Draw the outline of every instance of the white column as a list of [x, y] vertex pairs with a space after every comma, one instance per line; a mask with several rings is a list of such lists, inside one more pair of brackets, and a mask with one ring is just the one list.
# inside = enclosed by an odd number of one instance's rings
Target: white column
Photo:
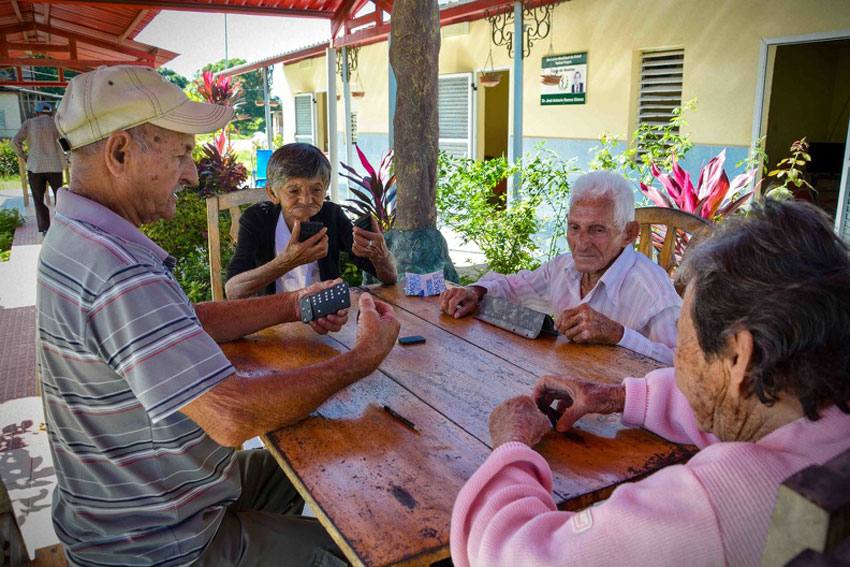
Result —
[[352, 126], [351, 119], [351, 104], [350, 81], [350, 70], [348, 64], [348, 47], [342, 47], [342, 70], [344, 112], [345, 126], [345, 148], [346, 146], [345, 161], [346, 165], [354, 167], [353, 160]]
[[329, 46], [326, 50], [327, 74], [327, 118], [328, 156], [331, 166], [331, 176], [330, 180], [331, 200], [337, 203], [339, 202], [338, 180], [339, 176], [339, 158], [337, 132], [337, 111], [336, 88], [336, 49]]
[[[512, 133], [513, 137], [510, 154], [510, 161], [518, 160], [522, 157], [523, 119], [523, 48], [524, 44], [523, 21], [523, 5], [522, 1], [515, 1], [514, 6], [514, 34], [513, 39], [514, 55], [513, 100], [513, 126]], [[520, 191], [520, 177], [517, 173], [513, 179], [509, 200], [518, 196]]]
[[273, 130], [271, 120], [269, 97], [268, 75], [269, 67], [262, 67], [263, 78], [264, 100], [265, 117], [267, 138], [267, 149], [273, 149]]

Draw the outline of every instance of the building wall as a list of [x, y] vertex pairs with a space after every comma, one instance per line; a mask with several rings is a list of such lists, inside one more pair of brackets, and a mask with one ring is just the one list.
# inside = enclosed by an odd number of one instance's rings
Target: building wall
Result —
[[0, 110], [2, 110], [4, 122], [0, 123], [0, 138], [12, 138], [18, 131], [22, 123], [18, 101], [18, 95], [14, 93], [4, 92], [0, 92]]
[[[552, 40], [554, 54], [588, 51], [587, 104], [564, 106], [540, 106], [540, 60], [549, 50], [549, 39], [537, 42], [525, 62], [524, 81], [523, 147], [529, 150], [537, 141], [545, 141], [567, 157], [576, 157], [585, 164], [601, 133], [607, 131], [623, 139], [637, 127], [636, 93], [640, 51], [663, 48], [685, 48], [683, 100], [697, 99], [697, 110], [683, 113], [688, 125], [683, 129], [695, 144], [684, 165], [693, 172], [725, 146], [729, 167], [746, 155], [751, 135], [761, 39], [850, 29], [850, 3], [846, 0], [820, 0], [811, 3], [794, 0], [613, 0], [573, 0], [555, 6]], [[355, 103], [361, 140], [377, 147], [388, 131], [387, 86], [388, 46], [386, 42], [363, 47], [359, 55], [359, 80], [367, 96]], [[482, 71], [490, 48], [490, 29], [486, 19], [444, 28], [440, 57], [440, 74]], [[325, 90], [324, 57], [319, 57], [308, 67], [298, 63], [283, 70], [292, 93]], [[493, 64], [497, 70], [508, 69], [513, 83], [512, 61], [504, 47], [492, 46]], [[479, 123], [484, 114], [483, 89], [477, 89]], [[477, 129], [478, 158], [483, 157], [484, 143], [481, 127]], [[829, 115], [841, 112], [831, 100]], [[339, 131], [344, 130], [344, 121], [339, 119]], [[337, 106], [342, 118], [342, 101]]]

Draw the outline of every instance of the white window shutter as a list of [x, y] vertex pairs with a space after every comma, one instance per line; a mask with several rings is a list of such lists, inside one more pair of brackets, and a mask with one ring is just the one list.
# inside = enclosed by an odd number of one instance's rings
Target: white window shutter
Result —
[[313, 113], [314, 107], [312, 94], [303, 94], [294, 96], [295, 104], [295, 141], [301, 143], [315, 144], [313, 129], [314, 120]]
[[680, 49], [658, 51], [646, 51], [641, 54], [641, 64], [639, 106], [638, 120], [640, 124], [646, 124], [663, 127], [668, 125], [669, 121], [673, 116], [672, 110], [682, 105], [682, 90], [684, 50]]
[[461, 74], [439, 76], [438, 89], [439, 141], [439, 149], [459, 158], [470, 158], [472, 150], [472, 76], [469, 72]]

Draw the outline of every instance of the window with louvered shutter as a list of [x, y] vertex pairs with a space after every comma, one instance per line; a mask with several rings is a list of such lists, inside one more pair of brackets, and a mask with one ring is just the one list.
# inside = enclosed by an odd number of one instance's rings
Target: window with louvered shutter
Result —
[[301, 95], [295, 95], [295, 138], [296, 142], [314, 144], [313, 133], [313, 103], [311, 94], [305, 94]]
[[682, 92], [684, 49], [648, 51], [642, 52], [640, 83], [639, 108], [638, 120], [640, 124], [647, 124], [657, 127], [666, 127], [673, 116], [673, 109], [682, 105]]
[[439, 149], [445, 151], [455, 157], [464, 158], [471, 157], [472, 144], [471, 133], [471, 113], [472, 93], [471, 86], [472, 78], [471, 74], [460, 74], [439, 77], [438, 88], [439, 139]]
[[352, 142], [356, 144], [358, 140], [358, 131], [357, 112], [351, 112], [351, 132]]

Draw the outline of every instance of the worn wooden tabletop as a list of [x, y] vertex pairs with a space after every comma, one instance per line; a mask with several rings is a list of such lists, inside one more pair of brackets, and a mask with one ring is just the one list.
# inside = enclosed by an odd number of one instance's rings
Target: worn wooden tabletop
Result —
[[[439, 312], [438, 298], [406, 298], [399, 286], [372, 287], [373, 294], [392, 304], [401, 323], [401, 335], [423, 335], [427, 343], [395, 347], [376, 372], [336, 394], [301, 424], [266, 434], [266, 444], [352, 564], [373, 567], [396, 565], [426, 565], [449, 556], [449, 524], [453, 502], [460, 488], [491, 452], [488, 421], [492, 408], [511, 396], [530, 393], [535, 380], [543, 374], [566, 374], [615, 383], [628, 376], [642, 376], [660, 364], [623, 348], [571, 344], [562, 337], [545, 336], [531, 341], [469, 317], [456, 320]], [[550, 432], [536, 448], [554, 469], [554, 497], [562, 509], [577, 510], [607, 496], [619, 483], [642, 477], [668, 464], [685, 460], [693, 449], [672, 444], [646, 431], [622, 427], [617, 416], [586, 416], [568, 434]], [[354, 346], [356, 310], [360, 290], [353, 290], [350, 322], [338, 333], [323, 338], [301, 323], [284, 324], [222, 347], [237, 369], [248, 374], [296, 367], [324, 360]], [[385, 404], [416, 425], [416, 432], [382, 409]]]

